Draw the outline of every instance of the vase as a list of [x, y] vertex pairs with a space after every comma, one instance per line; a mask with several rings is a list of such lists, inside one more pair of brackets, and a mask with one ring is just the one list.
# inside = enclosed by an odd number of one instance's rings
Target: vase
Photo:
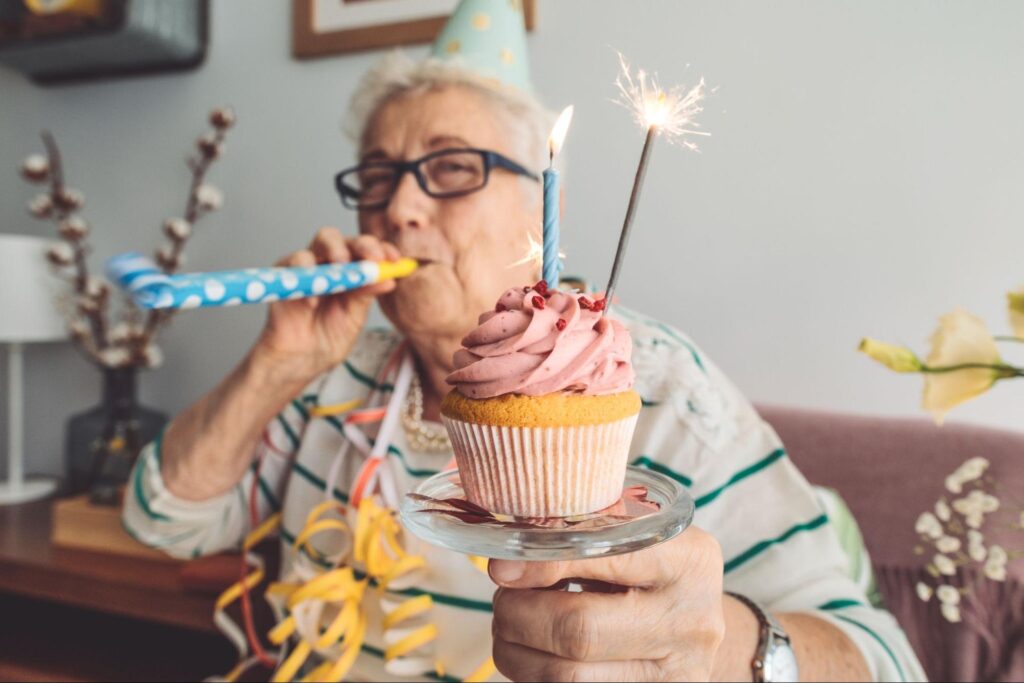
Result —
[[115, 505], [120, 503], [120, 490], [126, 483], [133, 466], [142, 448], [156, 437], [167, 422], [167, 416], [160, 412], [140, 405], [137, 398], [137, 384], [139, 369], [134, 367], [103, 368], [103, 391], [101, 403], [93, 408], [69, 418], [66, 432], [66, 464], [69, 491], [74, 494], [89, 492], [92, 502]]

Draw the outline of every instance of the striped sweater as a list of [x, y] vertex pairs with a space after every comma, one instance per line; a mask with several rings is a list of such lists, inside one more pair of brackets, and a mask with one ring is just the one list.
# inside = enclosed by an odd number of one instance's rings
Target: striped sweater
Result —
[[[715, 536], [724, 551], [725, 589], [749, 596], [773, 612], [809, 612], [835, 625], [860, 648], [875, 680], [902, 681], [924, 680], [924, 673], [900, 627], [889, 613], [871, 606], [858, 584], [849, 576], [848, 562], [826, 513], [810, 485], [791, 462], [777, 436], [730, 381], [685, 335], [665, 324], [616, 307], [615, 315], [630, 329], [634, 347], [635, 387], [644, 401], [632, 446], [631, 462], [673, 478], [692, 491], [697, 507], [694, 523]], [[312, 506], [331, 496], [344, 504], [362, 457], [349, 448], [335, 489], [325, 492], [327, 472], [345, 444], [340, 422], [334, 417], [310, 419], [310, 408], [364, 397], [373, 386], [380, 367], [399, 340], [391, 331], [366, 330], [347, 360], [309, 386], [269, 425], [268, 436], [279, 448], [298, 452], [290, 466], [284, 458], [265, 457], [253, 490], [254, 466], [231, 492], [204, 502], [183, 501], [169, 492], [162, 481], [159, 439], [144, 450], [130, 479], [123, 515], [126, 528], [141, 541], [178, 557], [194, 557], [237, 547], [249, 529], [249, 491], [256, 490], [262, 516], [283, 509], [283, 573], [295, 559], [290, 546]], [[493, 583], [465, 557], [410, 538], [409, 549], [426, 557], [429, 566], [416, 585], [402, 589], [401, 595], [429, 594], [433, 599], [433, 621], [440, 627], [433, 654], [444, 664], [445, 675], [428, 674], [423, 680], [458, 680], [490, 655]], [[400, 428], [387, 456], [401, 488], [408, 491], [443, 467], [451, 456], [411, 451]], [[368, 597], [369, 625], [365, 646], [349, 677], [356, 680], [395, 680], [384, 671], [380, 606]]]

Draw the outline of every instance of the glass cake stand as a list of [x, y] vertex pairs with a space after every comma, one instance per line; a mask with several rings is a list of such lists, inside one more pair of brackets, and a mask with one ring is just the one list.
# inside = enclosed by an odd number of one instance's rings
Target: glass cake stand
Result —
[[526, 520], [500, 516], [496, 518], [466, 503], [457, 470], [442, 472], [425, 481], [403, 500], [400, 513], [404, 527], [425, 541], [457, 552], [497, 559], [537, 561], [573, 560], [617, 555], [637, 551], [671, 539], [685, 530], [692, 521], [695, 505], [688, 491], [673, 479], [647, 469], [628, 467], [622, 504], [591, 515], [564, 519]]

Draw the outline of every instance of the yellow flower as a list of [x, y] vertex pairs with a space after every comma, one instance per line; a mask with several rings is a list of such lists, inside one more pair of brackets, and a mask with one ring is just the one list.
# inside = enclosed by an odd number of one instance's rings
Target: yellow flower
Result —
[[910, 349], [890, 344], [869, 338], [864, 338], [857, 349], [894, 371], [904, 373], [919, 372], [922, 367], [920, 361]]
[[1009, 316], [1011, 327], [1015, 336], [1019, 338], [1024, 338], [1024, 287], [1016, 292], [1012, 292], [1007, 294]]
[[[939, 327], [931, 338], [932, 348], [927, 360], [927, 369], [938, 369], [967, 364], [997, 365], [1002, 363], [994, 340], [981, 319], [961, 309], [941, 317]], [[932, 414], [936, 422], [941, 424], [946, 413], [954, 407], [987, 391], [999, 378], [999, 371], [987, 368], [971, 368], [946, 372], [928, 372], [925, 376], [923, 408]]]

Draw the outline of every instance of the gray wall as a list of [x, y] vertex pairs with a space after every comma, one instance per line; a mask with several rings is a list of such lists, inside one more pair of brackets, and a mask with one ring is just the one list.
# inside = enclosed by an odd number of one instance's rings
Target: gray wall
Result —
[[[702, 118], [711, 133], [700, 155], [658, 145], [619, 293], [625, 300], [689, 331], [756, 400], [864, 412], [918, 415], [920, 380], [892, 375], [855, 353], [856, 341], [866, 333], [922, 349], [938, 315], [962, 304], [1004, 330], [1003, 293], [1024, 281], [1021, 228], [1024, 217], [1024, 94], [1020, 79], [1024, 69], [1024, 2], [824, 1], [540, 0], [539, 28], [531, 39], [535, 81], [552, 108], [575, 102], [578, 112], [567, 150], [571, 171], [563, 236], [571, 269], [605, 279], [642, 139], [625, 112], [610, 103], [617, 48], [670, 81], [703, 75], [720, 89]], [[32, 192], [15, 174], [19, 159], [38, 148], [36, 132], [48, 125], [62, 142], [72, 183], [88, 193], [87, 217], [97, 226], [94, 263], [119, 250], [152, 247], [162, 218], [181, 212], [187, 176], [181, 161], [212, 104], [232, 103], [241, 120], [212, 179], [226, 191], [226, 208], [206, 223], [192, 245], [189, 267], [204, 269], [264, 264], [304, 243], [318, 226], [333, 223], [350, 230], [354, 222], [331, 193], [331, 173], [353, 159], [353, 149], [340, 132], [340, 117], [356, 80], [378, 56], [370, 53], [298, 63], [290, 57], [290, 3], [282, 0], [214, 3], [209, 61], [194, 73], [52, 88], [35, 87], [16, 73], [0, 70], [0, 232], [41, 233], [22, 207]], [[167, 365], [144, 378], [143, 399], [155, 406], [175, 412], [206, 390], [242, 355], [261, 323], [262, 310], [240, 308], [183, 314], [164, 337]], [[98, 375], [67, 346], [32, 348], [27, 356], [30, 469], [58, 471], [64, 418], [98, 399]], [[958, 419], [1020, 429], [1022, 386], [1007, 385], [953, 414]]]

